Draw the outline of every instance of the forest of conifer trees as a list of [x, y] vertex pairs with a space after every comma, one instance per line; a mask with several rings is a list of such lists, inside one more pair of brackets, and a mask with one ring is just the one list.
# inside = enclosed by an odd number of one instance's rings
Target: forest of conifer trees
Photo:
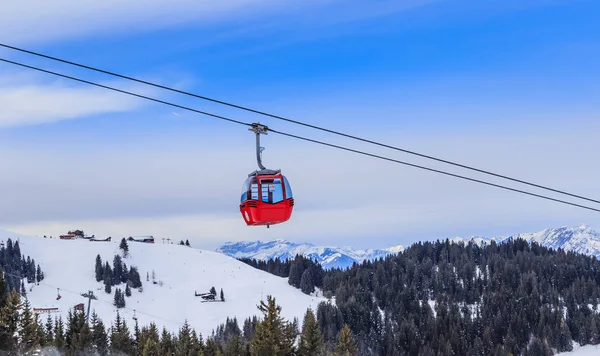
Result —
[[373, 261], [366, 261], [345, 270], [333, 269], [325, 271], [313, 261], [301, 256], [289, 261], [281, 261], [281, 266], [250, 260], [243, 261], [263, 270], [289, 270], [288, 282], [308, 294], [312, 288], [302, 285], [302, 275], [309, 271], [313, 286], [323, 289], [325, 296], [335, 296], [335, 306], [321, 304], [317, 312], [320, 328], [328, 341], [347, 323], [355, 334], [361, 355], [550, 355], [556, 352], [572, 350], [574, 340], [581, 345], [599, 344], [600, 262], [594, 257], [551, 249], [519, 239], [500, 244], [494, 242], [482, 247], [474, 243], [458, 244], [449, 241], [419, 242], [400, 253]]
[[258, 306], [257, 316], [244, 320], [240, 327], [235, 317], [216, 327], [212, 335], [199, 335], [186, 322], [177, 334], [158, 330], [155, 324], [131, 327], [118, 315], [107, 334], [107, 326], [94, 314], [87, 325], [83, 312], [71, 312], [66, 320], [33, 320], [26, 297], [18, 294], [16, 288], [11, 293], [2, 279], [0, 285], [0, 345], [6, 345], [5, 351], [23, 350], [38, 346], [52, 346], [71, 356], [82, 350], [96, 350], [100, 356], [118, 350], [129, 355], [380, 355], [425, 356], [458, 355], [548, 355], [573, 349], [573, 341], [581, 345], [600, 343], [600, 313], [600, 262], [594, 257], [546, 248], [523, 240], [511, 240], [501, 244], [491, 243], [482, 247], [473, 243], [457, 244], [446, 241], [416, 243], [400, 253], [344, 269], [323, 270], [316, 262], [300, 256], [288, 261], [259, 262], [251, 260], [245, 262], [279, 275], [287, 271], [289, 284], [310, 294], [312, 288], [321, 288], [333, 301], [320, 303], [316, 310], [308, 310], [301, 322], [281, 319], [280, 308], [270, 296]]

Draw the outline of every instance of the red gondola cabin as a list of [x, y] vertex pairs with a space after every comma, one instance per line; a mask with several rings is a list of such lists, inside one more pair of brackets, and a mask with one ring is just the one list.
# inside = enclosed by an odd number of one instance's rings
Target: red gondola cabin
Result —
[[244, 184], [242, 190], [240, 210], [245, 221], [248, 226], [272, 225], [284, 222], [290, 219], [294, 205], [294, 201], [291, 187], [286, 177], [281, 174], [279, 170], [275, 171], [271, 170], [262, 170], [251, 173]]

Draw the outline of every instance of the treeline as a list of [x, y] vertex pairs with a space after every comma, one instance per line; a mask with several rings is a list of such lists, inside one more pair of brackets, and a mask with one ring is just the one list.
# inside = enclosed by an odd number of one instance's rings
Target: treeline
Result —
[[27, 279], [27, 283], [34, 283], [42, 281], [44, 278], [44, 274], [39, 264], [36, 265], [35, 260], [21, 254], [19, 243], [18, 241], [14, 242], [9, 238], [7, 241], [5, 246], [0, 247], [0, 268], [6, 272], [5, 280], [8, 290], [15, 289], [20, 294], [24, 295], [27, 293], [23, 278]]
[[239, 260], [249, 265], [278, 276], [288, 278], [288, 283], [296, 288], [300, 289], [306, 294], [310, 294], [314, 292], [316, 287], [322, 288], [323, 278], [325, 272], [320, 264], [315, 260], [297, 254], [293, 259], [280, 260], [279, 258], [271, 259], [266, 261], [247, 258], [240, 258]]
[[266, 260], [268, 261], [246, 258], [239, 258], [238, 260], [258, 269], [262, 270], [277, 276], [282, 277], [289, 277], [290, 272], [290, 268], [292, 259], [282, 260], [278, 258]]
[[[311, 288], [302, 288], [302, 276], [298, 285], [298, 276], [308, 270], [315, 286], [322, 288], [326, 296], [335, 297], [336, 306], [319, 307], [320, 330], [329, 338], [341, 329], [341, 325], [348, 324], [356, 336], [361, 355], [410, 355], [419, 356], [442, 355], [551, 355], [555, 352], [571, 351], [573, 340], [582, 345], [600, 343], [600, 318], [598, 311], [600, 300], [600, 263], [596, 258], [561, 250], [554, 250], [520, 239], [498, 244], [493, 242], [482, 247], [474, 243], [456, 244], [449, 241], [423, 242], [414, 244], [403, 252], [353, 266], [345, 270], [335, 269], [325, 271], [318, 266], [306, 267], [305, 258], [270, 264], [273, 271], [290, 265], [288, 281], [308, 294]], [[313, 278], [316, 271], [323, 278]]]

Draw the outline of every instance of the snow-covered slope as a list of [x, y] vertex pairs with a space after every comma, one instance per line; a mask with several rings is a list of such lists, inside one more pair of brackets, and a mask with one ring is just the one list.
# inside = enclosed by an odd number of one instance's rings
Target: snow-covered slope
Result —
[[[240, 325], [248, 316], [261, 315], [256, 306], [269, 294], [274, 296], [278, 304], [282, 306], [282, 316], [291, 319], [298, 316], [300, 324], [308, 306], [314, 309], [324, 298], [308, 296], [288, 285], [287, 280], [251, 267], [224, 254], [171, 244], [152, 244], [129, 242], [130, 256], [123, 261], [129, 266], [137, 266], [143, 283], [143, 293], [132, 289], [132, 296], [126, 299], [126, 309], [118, 309], [129, 325], [133, 327], [134, 308], [141, 326], [154, 321], [160, 329], [164, 326], [171, 331], [177, 331], [185, 320], [205, 337], [219, 324], [225, 322], [226, 318], [236, 316]], [[107, 242], [92, 242], [85, 240], [65, 240], [31, 237], [0, 231], [0, 240], [18, 237], [22, 254], [31, 256], [42, 268], [46, 278], [39, 285], [27, 286], [28, 296], [33, 308], [50, 308], [57, 307], [65, 318], [69, 309], [79, 303], [87, 303], [87, 299], [79, 294], [92, 290], [99, 300], [92, 300], [92, 307], [108, 327], [116, 316], [117, 308], [112, 305], [116, 286], [112, 286], [112, 295], [105, 293], [103, 283], [95, 281], [94, 267], [97, 254], [111, 265], [115, 254], [119, 253], [119, 241]], [[222, 287], [226, 302], [201, 303], [201, 297], [195, 297], [194, 292], [207, 293], [213, 285], [218, 293]], [[152, 270], [156, 272], [156, 280], [163, 282], [163, 286], [152, 284]], [[59, 287], [62, 299], [56, 300]], [[147, 271], [150, 275], [150, 282], [146, 282]]]
[[595, 356], [600, 355], [600, 346], [598, 345], [589, 345], [581, 346], [577, 343], [573, 341], [573, 350], [569, 352], [564, 352], [558, 353], [555, 355], [566, 356]]
[[365, 260], [373, 260], [390, 254], [394, 254], [404, 250], [403, 246], [397, 246], [386, 249], [378, 249], [356, 250], [349, 247], [335, 247], [317, 246], [307, 243], [295, 243], [283, 240], [275, 240], [265, 242], [261, 241], [245, 242], [228, 242], [218, 248], [217, 251], [236, 258], [253, 258], [259, 260], [266, 260], [278, 258], [283, 259], [294, 258], [297, 254], [315, 259], [325, 268], [345, 268], [351, 266], [354, 262], [361, 263]]

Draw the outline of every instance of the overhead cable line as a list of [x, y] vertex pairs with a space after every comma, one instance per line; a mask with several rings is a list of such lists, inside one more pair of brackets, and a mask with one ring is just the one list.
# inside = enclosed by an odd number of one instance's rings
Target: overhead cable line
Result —
[[500, 174], [432, 156], [371, 140], [318, 126], [291, 119], [277, 115], [224, 101], [181, 90], [143, 80], [90, 66], [40, 53], [0, 43], [0, 46], [52, 60], [98, 72], [148, 85], [212, 102], [261, 115], [281, 120], [352, 139], [410, 154], [448, 164], [485, 174], [501, 178], [558, 193], [600, 204], [600, 200], [594, 199], [538, 184]]
[[140, 98], [183, 109], [227, 121], [251, 127], [251, 124], [214, 114], [191, 108], [172, 103], [158, 99], [143, 95], [108, 86], [63, 74], [24, 64], [0, 58], [0, 61], [20, 66], [65, 78], [84, 83], [95, 86], [114, 91], [134, 96]]
[[[319, 144], [384, 160], [450, 176], [474, 182], [536, 197], [577, 207], [593, 211], [600, 212], [600, 209], [590, 207], [530, 192], [480, 180], [427, 167], [406, 162], [366, 152], [324, 142], [275, 130], [269, 128], [268, 131], [285, 136]], [[127, 91], [70, 76], [21, 63], [1, 58], [0, 61], [35, 70], [80, 82], [104, 88], [126, 94], [165, 104], [216, 118], [225, 120], [247, 126], [253, 126], [251, 124], [232, 119], [222, 116], [209, 113], [184, 106], [145, 96]]]

